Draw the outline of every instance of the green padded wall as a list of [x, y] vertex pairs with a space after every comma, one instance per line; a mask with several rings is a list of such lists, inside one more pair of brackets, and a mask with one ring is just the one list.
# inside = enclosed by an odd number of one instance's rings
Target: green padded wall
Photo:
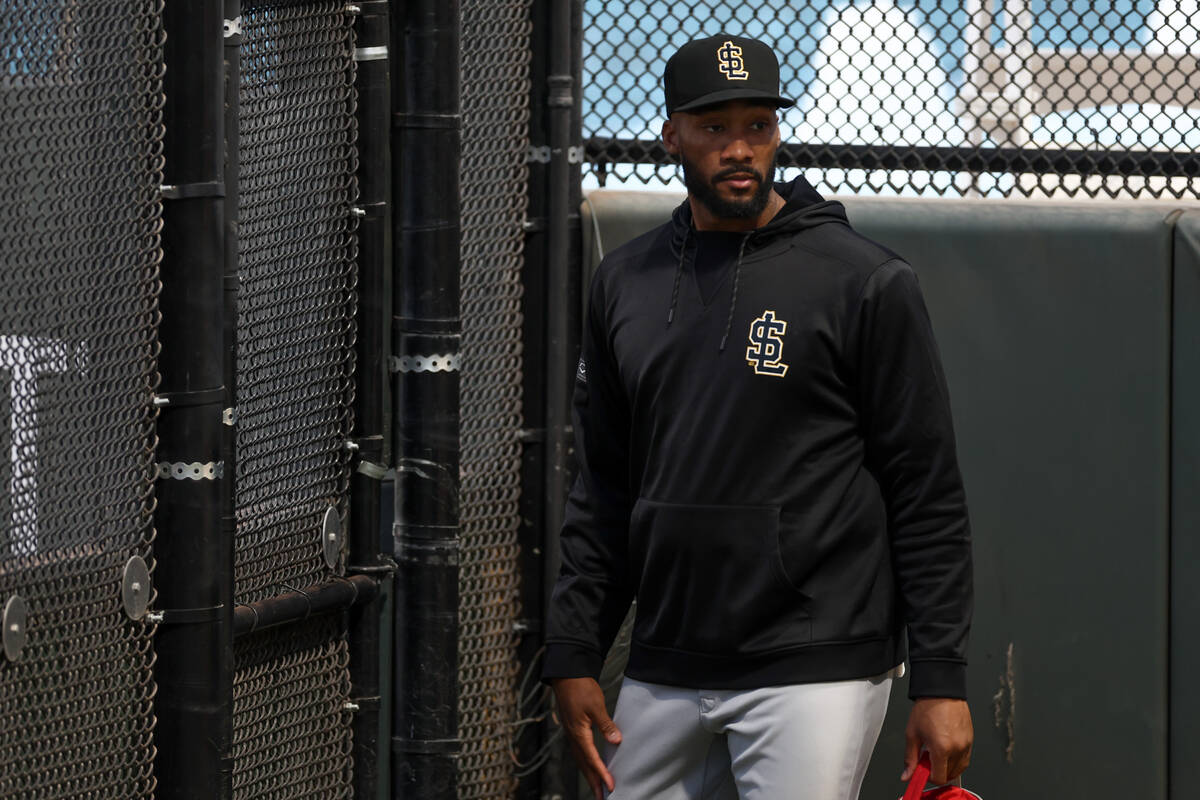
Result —
[[[851, 220], [859, 229], [905, 255], [919, 274], [941, 348], [949, 382], [973, 527], [976, 571], [976, 612], [970, 651], [969, 691], [976, 732], [975, 754], [966, 782], [984, 797], [1164, 798], [1166, 789], [1171, 243], [1168, 209], [1148, 207], [978, 201], [861, 201], [849, 204]], [[899, 686], [862, 796], [896, 796], [908, 702]], [[1011, 698], [1008, 688], [1008, 645], [1013, 646]]]
[[1175, 229], [1174, 314], [1173, 482], [1172, 503], [1171, 655], [1170, 780], [1172, 800], [1184, 800], [1200, 793], [1200, 668], [1200, 556], [1200, 210], [1181, 215]]
[[[905, 256], [918, 272], [933, 319], [949, 381], [975, 539], [976, 613], [971, 644], [969, 689], [977, 744], [965, 784], [986, 797], [1053, 796], [1093, 800], [1167, 797], [1171, 485], [1172, 340], [1195, 342], [1200, 324], [1200, 260], [1174, 282], [1193, 281], [1189, 305], [1172, 311], [1173, 253], [1189, 235], [1193, 254], [1200, 254], [1200, 215], [1176, 232], [1174, 205], [1155, 203], [1130, 204], [844, 198], [852, 225]], [[597, 191], [584, 204], [585, 270], [594, 270], [600, 245], [606, 251], [665, 220], [681, 196], [643, 192]], [[1192, 447], [1175, 449], [1175, 552], [1200, 565], [1200, 505], [1180, 506], [1182, 465], [1200, 475], [1200, 364], [1175, 346], [1175, 370], [1189, 369], [1192, 381], [1175, 380], [1176, 429], [1192, 424]], [[897, 797], [908, 703], [903, 679], [892, 693], [892, 704], [862, 798]], [[1190, 736], [1188, 786], [1197, 787], [1197, 696], [1189, 697], [1183, 714], [1177, 693], [1173, 722], [1177, 748]], [[1194, 595], [1182, 596], [1176, 567], [1176, 630], [1187, 602], [1193, 631], [1200, 615]], [[1200, 667], [1200, 647], [1176, 653], [1175, 669]], [[1191, 536], [1181, 543], [1180, 523], [1189, 512]], [[1185, 401], [1196, 411], [1185, 421], [1177, 411]]]

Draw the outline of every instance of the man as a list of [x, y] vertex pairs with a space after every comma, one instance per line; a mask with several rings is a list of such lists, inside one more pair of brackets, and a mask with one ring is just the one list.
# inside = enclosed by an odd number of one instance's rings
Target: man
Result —
[[[935, 782], [953, 780], [967, 765], [973, 732], [965, 698], [965, 649], [972, 605], [969, 530], [942, 368], [915, 274], [897, 255], [851, 231], [841, 204], [825, 201], [801, 178], [787, 185], [772, 183], [780, 137], [775, 109], [793, 104], [778, 93], [778, 62], [769, 47], [752, 39], [723, 35], [686, 43], [666, 64], [664, 145], [682, 164], [688, 196], [668, 223], [612, 252], [600, 265], [591, 288], [574, 400], [580, 474], [569, 498], [562, 538], [562, 568], [549, 613], [544, 676], [554, 687], [560, 720], [597, 799], [604, 788], [621, 800], [770, 799], [855, 800], [884, 717], [891, 681], [902, 667], [906, 626], [912, 707], [903, 779], [907, 779], [922, 748], [930, 751]], [[637, 607], [627, 671], [612, 721], [595, 677], [633, 597]], [[607, 766], [592, 743], [595, 726], [607, 740]]]

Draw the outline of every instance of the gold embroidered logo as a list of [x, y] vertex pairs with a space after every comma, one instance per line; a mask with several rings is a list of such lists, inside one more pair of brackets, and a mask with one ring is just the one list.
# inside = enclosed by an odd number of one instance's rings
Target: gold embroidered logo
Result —
[[745, 68], [742, 48], [734, 45], [732, 41], [725, 41], [718, 51], [718, 67], [720, 72], [725, 75], [728, 80], [747, 80], [749, 75]]
[[783, 343], [782, 337], [787, 328], [787, 321], [776, 320], [774, 310], [765, 310], [762, 315], [751, 323], [749, 335], [750, 346], [746, 349], [746, 361], [753, 367], [756, 374], [783, 377], [787, 374], [788, 365], [781, 362]]

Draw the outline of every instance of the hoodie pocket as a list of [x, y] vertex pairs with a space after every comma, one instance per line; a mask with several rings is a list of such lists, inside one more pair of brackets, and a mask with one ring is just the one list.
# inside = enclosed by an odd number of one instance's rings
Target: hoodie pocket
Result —
[[812, 641], [807, 597], [790, 585], [785, 575], [778, 546], [779, 508], [772, 506], [683, 505], [640, 499], [636, 502], [631, 519], [630, 542], [631, 572], [637, 583], [638, 614], [633, 635], [640, 642], [654, 647], [730, 656], [794, 646]]

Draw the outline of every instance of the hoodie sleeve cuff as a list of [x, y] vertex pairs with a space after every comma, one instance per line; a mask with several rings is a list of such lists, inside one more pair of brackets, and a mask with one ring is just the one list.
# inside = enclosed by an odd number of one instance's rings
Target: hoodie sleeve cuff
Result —
[[941, 698], [966, 699], [966, 664], [950, 661], [912, 661], [910, 665], [911, 671], [908, 694], [910, 699], [930, 698], [935, 697]]
[[555, 678], [599, 677], [603, 664], [603, 658], [599, 653], [584, 646], [568, 642], [547, 643], [543, 664], [541, 680], [545, 682]]

